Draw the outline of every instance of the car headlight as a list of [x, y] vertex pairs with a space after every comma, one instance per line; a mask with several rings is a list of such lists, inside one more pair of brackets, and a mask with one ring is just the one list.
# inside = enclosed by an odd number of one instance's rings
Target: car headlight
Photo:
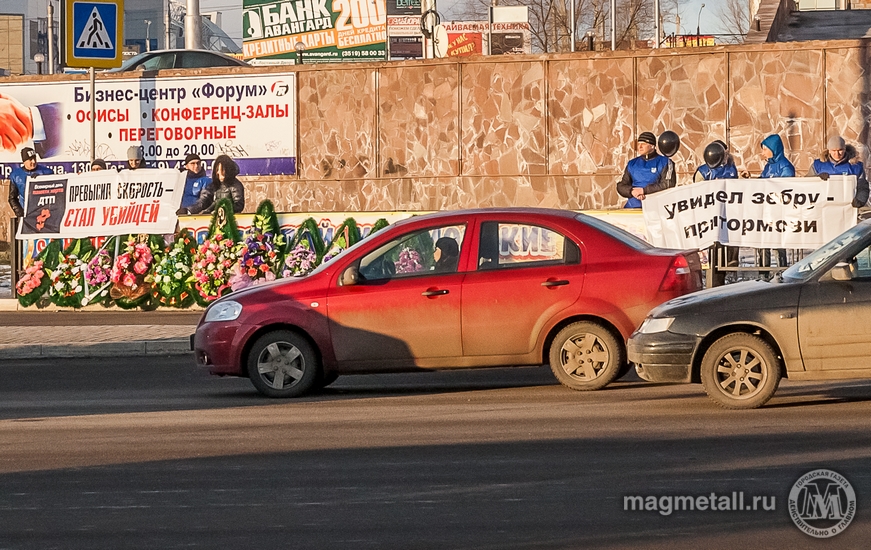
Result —
[[204, 322], [232, 321], [238, 318], [242, 311], [242, 305], [235, 301], [227, 300], [218, 303], [210, 307], [207, 312]]
[[668, 330], [674, 321], [674, 317], [667, 317], [663, 318], [646, 318], [638, 330], [639, 333], [646, 334], [659, 333]]

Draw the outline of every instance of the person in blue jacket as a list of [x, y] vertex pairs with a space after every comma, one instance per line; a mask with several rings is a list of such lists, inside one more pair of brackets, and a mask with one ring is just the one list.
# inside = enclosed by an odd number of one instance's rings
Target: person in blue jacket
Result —
[[[705, 162], [697, 168], [693, 178], [694, 182], [722, 179], [738, 179], [738, 174], [736, 166], [732, 157], [728, 152], [726, 144], [720, 140], [716, 140], [708, 145], [705, 149], [703, 155]], [[725, 246], [725, 262], [728, 267], [737, 267], [739, 263], [739, 247], [731, 246]], [[715, 286], [720, 286], [726, 283], [726, 271], [718, 269], [714, 273]], [[709, 258], [716, 254], [718, 265], [722, 260], [719, 249], [723, 246], [716, 242], [711, 248]]]
[[656, 150], [656, 136], [650, 132], [642, 132], [638, 137], [636, 149], [638, 156], [629, 161], [621, 179], [617, 184], [617, 190], [619, 195], [628, 199], [625, 208], [641, 208], [641, 202], [647, 195], [673, 187], [676, 183], [676, 175], [672, 161], [667, 157], [659, 154]]
[[773, 134], [765, 138], [761, 143], [763, 157], [766, 159], [766, 164], [761, 173], [759, 178], [795, 177], [795, 169], [793, 165], [785, 156], [783, 143], [779, 135]]
[[724, 142], [717, 140], [708, 145], [703, 153], [705, 163], [699, 166], [696, 171], [693, 178], [694, 182], [718, 179], [734, 179], [738, 178], [738, 174], [737, 169], [732, 158], [729, 154]]
[[822, 153], [819, 159], [814, 160], [806, 175], [809, 177], [818, 176], [827, 181], [829, 175], [856, 175], [857, 183], [852, 204], [853, 208], [861, 208], [867, 204], [869, 197], [869, 183], [866, 177], [863, 163], [859, 160], [856, 149], [852, 146], [847, 144], [841, 136], [833, 136], [828, 140], [826, 149]]
[[[759, 178], [795, 177], [795, 169], [791, 162], [785, 157], [783, 143], [779, 135], [773, 134], [766, 137], [761, 144], [763, 157], [766, 158], [766, 164], [761, 173]], [[768, 267], [774, 259], [770, 249], [757, 249], [757, 264]], [[776, 249], [777, 265], [782, 267], [787, 265], [786, 249]]]
[[54, 174], [51, 169], [43, 165], [38, 164], [38, 157], [36, 151], [32, 148], [26, 147], [21, 150], [22, 165], [11, 172], [8, 199], [9, 204], [13, 211], [16, 217], [20, 218], [25, 216], [24, 206], [25, 202], [27, 178], [43, 175]]
[[207, 175], [205, 169], [204, 164], [201, 159], [197, 154], [188, 154], [185, 159], [184, 166], [186, 169], [186, 175], [185, 186], [181, 204], [181, 208], [187, 209], [194, 205], [198, 200], [203, 189], [212, 182], [212, 178]]

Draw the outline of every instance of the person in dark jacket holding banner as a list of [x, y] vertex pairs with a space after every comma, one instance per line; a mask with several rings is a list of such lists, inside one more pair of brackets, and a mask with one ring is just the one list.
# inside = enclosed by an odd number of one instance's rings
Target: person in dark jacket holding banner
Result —
[[[738, 179], [738, 173], [734, 161], [727, 151], [726, 144], [717, 139], [706, 147], [703, 154], [705, 162], [697, 168], [693, 178], [693, 182], [706, 181], [718, 179]], [[722, 261], [719, 250], [725, 247], [726, 263], [727, 267], [737, 267], [739, 263], [739, 247], [731, 246], [722, 247], [719, 243], [715, 243], [710, 249], [709, 254], [717, 259], [717, 265], [721, 266]], [[715, 270], [714, 275], [715, 286], [725, 285], [726, 272], [722, 270]]]
[[203, 189], [198, 200], [189, 208], [180, 208], [177, 214], [205, 214], [212, 213], [216, 205], [221, 199], [229, 198], [233, 205], [234, 214], [244, 211], [245, 201], [245, 194], [244, 187], [237, 177], [239, 170], [238, 166], [228, 155], [219, 155], [215, 160], [213, 166], [212, 182]]
[[20, 218], [25, 215], [24, 209], [26, 192], [26, 186], [27, 178], [43, 175], [54, 174], [51, 169], [43, 165], [38, 164], [38, 157], [36, 151], [32, 148], [26, 147], [21, 150], [22, 165], [11, 172], [8, 200], [11, 207], [16, 217]]
[[867, 204], [869, 197], [869, 183], [866, 177], [863, 163], [859, 159], [856, 149], [852, 146], [847, 144], [841, 136], [833, 136], [827, 141], [827, 146], [818, 159], [814, 160], [806, 175], [810, 177], [817, 176], [826, 181], [829, 175], [856, 175], [857, 181], [852, 207], [860, 208]]
[[196, 204], [203, 189], [211, 183], [212, 179], [206, 173], [204, 165], [200, 157], [196, 154], [188, 154], [185, 159], [184, 165], [186, 172], [185, 186], [181, 203], [181, 208], [188, 208]]
[[638, 156], [629, 161], [621, 179], [617, 184], [617, 190], [619, 195], [628, 199], [625, 208], [640, 208], [646, 195], [676, 186], [676, 176], [672, 161], [667, 157], [656, 152], [656, 136], [650, 132], [642, 132], [638, 138], [636, 148]]

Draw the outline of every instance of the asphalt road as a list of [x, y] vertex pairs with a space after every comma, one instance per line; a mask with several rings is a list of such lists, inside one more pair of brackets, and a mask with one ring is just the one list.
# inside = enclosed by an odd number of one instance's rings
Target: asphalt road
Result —
[[[504, 369], [341, 378], [322, 394], [290, 402], [259, 398], [247, 380], [209, 378], [184, 359], [148, 360], [63, 360], [0, 363], [0, 549], [101, 548], [487, 549], [616, 548], [865, 548], [871, 538], [871, 382], [785, 383], [765, 409], [732, 413], [715, 407], [698, 386], [654, 385], [631, 379], [597, 393], [574, 393], [555, 384], [547, 368]], [[815, 468], [831, 468], [847, 478], [857, 494], [857, 515], [845, 532], [820, 541], [802, 533], [790, 522], [786, 502], [793, 482]], [[745, 504], [763, 495], [774, 510], [624, 511], [625, 496], [676, 496], [739, 495], [743, 490]]]

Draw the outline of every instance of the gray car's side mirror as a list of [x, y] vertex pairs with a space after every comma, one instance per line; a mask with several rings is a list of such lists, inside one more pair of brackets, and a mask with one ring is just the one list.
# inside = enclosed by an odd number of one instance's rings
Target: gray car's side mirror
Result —
[[342, 286], [348, 286], [357, 285], [359, 278], [359, 272], [357, 266], [349, 266], [343, 273], [340, 282]]
[[850, 281], [853, 277], [852, 264], [844, 262], [839, 262], [832, 268], [831, 272], [831, 276], [833, 280], [840, 281]]

